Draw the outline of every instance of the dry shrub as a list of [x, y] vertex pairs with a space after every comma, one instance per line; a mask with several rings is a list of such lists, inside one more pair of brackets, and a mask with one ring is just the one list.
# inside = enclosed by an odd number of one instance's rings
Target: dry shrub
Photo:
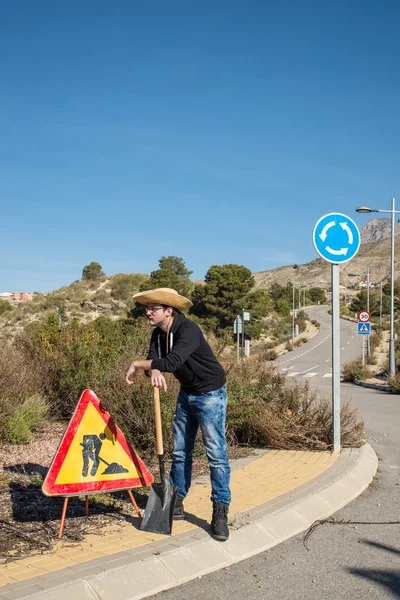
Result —
[[391, 388], [397, 392], [400, 392], [400, 373], [395, 373], [394, 375], [388, 378], [387, 382], [391, 387]]
[[48, 407], [41, 393], [41, 381], [40, 374], [32, 368], [32, 364], [25, 361], [23, 355], [15, 348], [7, 344], [0, 349], [0, 437], [13, 443], [24, 443], [30, 441], [32, 432], [36, 430], [47, 415]]
[[[244, 361], [231, 371], [228, 382], [229, 400], [227, 420], [228, 437], [231, 443], [247, 444], [251, 446], [266, 446], [283, 449], [307, 449], [328, 450], [332, 449], [333, 428], [331, 402], [325, 399], [320, 399], [315, 392], [311, 392], [308, 383], [297, 382], [262, 362], [252, 359], [252, 361]], [[363, 423], [355, 410], [344, 404], [341, 410], [342, 446], [360, 446], [365, 440]]]
[[[131, 359], [146, 357], [151, 330], [144, 319], [111, 321], [103, 316], [87, 326], [71, 320], [59, 333], [57, 320], [53, 317], [44, 325], [37, 325], [18, 338], [16, 348], [0, 351], [0, 394], [0, 411], [5, 409], [3, 398], [19, 399], [19, 406], [23, 406], [27, 399], [42, 392], [54, 416], [70, 417], [84, 388], [93, 389], [129, 440], [141, 455], [154, 454], [155, 448], [153, 395], [149, 379], [140, 371], [133, 386], [127, 386], [124, 375]], [[332, 445], [332, 420], [330, 403], [311, 393], [307, 383], [299, 383], [287, 377], [265, 362], [265, 357], [261, 354], [241, 361], [237, 364], [229, 356], [226, 362], [228, 397], [227, 431], [229, 443], [289, 449], [330, 449]], [[179, 384], [172, 376], [168, 376], [168, 392], [161, 394], [163, 429], [166, 453], [170, 453], [172, 442], [172, 424]], [[342, 409], [342, 445], [360, 445], [363, 440], [363, 425], [355, 412], [345, 405]], [[210, 341], [219, 355], [225, 352], [227, 340], [214, 339]]]
[[342, 377], [343, 381], [348, 382], [353, 382], [354, 380], [358, 380], [363, 381], [373, 376], [373, 371], [366, 365], [362, 366], [362, 360], [360, 357], [344, 365], [342, 371]]

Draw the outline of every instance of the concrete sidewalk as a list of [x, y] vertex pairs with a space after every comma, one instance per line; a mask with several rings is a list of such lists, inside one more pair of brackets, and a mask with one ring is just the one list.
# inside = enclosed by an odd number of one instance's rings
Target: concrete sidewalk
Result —
[[211, 511], [209, 482], [203, 478], [193, 486], [185, 503], [186, 520], [174, 523], [173, 536], [162, 536], [139, 531], [137, 518], [129, 518], [118, 532], [111, 532], [102, 536], [87, 536], [84, 542], [71, 548], [60, 542], [54, 553], [23, 559], [0, 567], [0, 600], [31, 598], [38, 600], [115, 600], [130, 600], [144, 598], [232, 564], [267, 549], [308, 528], [314, 521], [327, 517], [358, 496], [372, 480], [377, 468], [377, 456], [369, 444], [360, 449], [344, 449], [340, 456], [325, 452], [293, 451], [260, 451], [250, 458], [233, 462], [231, 484], [233, 500], [230, 509], [231, 536], [226, 543], [217, 542], [210, 536], [208, 523]]

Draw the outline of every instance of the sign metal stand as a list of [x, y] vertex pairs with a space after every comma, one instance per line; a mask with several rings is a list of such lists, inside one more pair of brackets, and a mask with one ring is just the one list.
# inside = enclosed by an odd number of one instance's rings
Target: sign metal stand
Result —
[[313, 233], [313, 243], [316, 251], [323, 259], [331, 263], [332, 309], [332, 406], [333, 428], [333, 453], [340, 453], [341, 446], [340, 423], [340, 314], [339, 291], [339, 266], [354, 257], [360, 247], [360, 233], [356, 224], [347, 216], [340, 213], [330, 213], [320, 218], [315, 225]]

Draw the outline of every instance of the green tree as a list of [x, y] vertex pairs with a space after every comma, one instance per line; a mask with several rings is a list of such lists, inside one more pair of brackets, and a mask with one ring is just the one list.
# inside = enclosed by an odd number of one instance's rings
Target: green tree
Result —
[[175, 256], [170, 256], [166, 257], [162, 257], [159, 261], [159, 269], [151, 272], [149, 280], [148, 280], [141, 285], [140, 290], [144, 291], [150, 288], [152, 289], [159, 288], [172, 288], [182, 295], [189, 296], [193, 287], [190, 277], [192, 271], [188, 270], [183, 259]]
[[277, 301], [276, 306], [276, 310], [279, 316], [288, 316], [290, 313], [292, 306], [288, 301], [284, 299], [281, 299]]
[[[357, 313], [362, 310], [367, 310], [367, 290], [362, 290], [353, 298], [349, 308], [350, 311]], [[369, 297], [369, 311], [372, 316], [379, 316], [380, 310], [380, 302], [379, 295], [374, 292], [370, 292]]]
[[147, 289], [149, 280], [148, 276], [140, 274], [130, 273], [132, 274], [118, 274], [113, 277], [110, 283], [111, 287], [111, 297], [117, 300], [119, 300], [127, 304], [131, 304], [133, 294], [137, 292], [142, 284], [146, 282]]
[[[394, 296], [400, 297], [400, 281], [398, 280], [397, 279], [394, 283]], [[390, 297], [390, 282], [389, 282], [385, 284], [384, 284], [382, 288], [383, 294], [384, 294]]]
[[82, 279], [87, 280], [95, 280], [100, 278], [105, 275], [102, 269], [102, 266], [97, 262], [91, 262], [91, 263], [85, 266], [84, 267], [82, 271]]
[[274, 308], [273, 302], [269, 295], [267, 290], [262, 289], [258, 289], [249, 292], [244, 299], [245, 308], [250, 312], [250, 323], [246, 325], [246, 331], [255, 339], [259, 339], [260, 336], [264, 329], [263, 321], [271, 312]]
[[326, 304], [328, 301], [325, 292], [322, 288], [318, 287], [312, 287], [307, 291], [307, 295], [312, 303], [315, 304]]
[[286, 295], [285, 288], [281, 285], [277, 283], [272, 283], [268, 290], [268, 292], [274, 303], [281, 298]]
[[245, 298], [255, 284], [254, 279], [250, 270], [243, 266], [235, 264], [229, 264], [220, 266], [216, 265], [212, 266], [208, 271], [205, 278], [205, 285], [196, 285], [192, 296], [193, 306], [190, 312], [205, 319], [205, 323], [208, 328], [214, 328], [219, 335], [226, 328], [232, 326], [235, 318], [242, 308], [249, 309]]

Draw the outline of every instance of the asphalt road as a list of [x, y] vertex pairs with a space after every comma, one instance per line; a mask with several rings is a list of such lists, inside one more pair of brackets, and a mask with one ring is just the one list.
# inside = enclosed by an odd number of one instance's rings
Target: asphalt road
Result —
[[[310, 317], [317, 320], [320, 324], [319, 333], [305, 344], [279, 357], [274, 363], [290, 377], [306, 380], [314, 387], [318, 387], [324, 394], [330, 394], [332, 382], [332, 359], [331, 315], [327, 313], [327, 307], [314, 307], [306, 311]], [[361, 352], [362, 337], [357, 334], [357, 328], [356, 323], [340, 319], [340, 370], [347, 363], [355, 359]]]
[[[347, 397], [353, 405], [358, 407], [365, 421], [370, 442], [381, 460], [377, 477], [365, 492], [350, 504], [333, 515], [335, 522], [323, 524], [316, 528], [305, 543], [305, 534], [301, 534], [257, 556], [169, 591], [157, 595], [156, 599], [171, 600], [280, 600], [343, 600], [400, 598], [400, 421], [400, 396], [345, 384], [341, 385], [341, 396]], [[281, 361], [280, 368], [292, 366], [303, 376], [299, 368], [312, 366], [318, 374], [309, 379], [311, 384], [327, 391], [328, 385], [324, 380], [324, 369], [330, 366], [326, 361], [324, 345], [330, 343], [324, 337], [329, 328], [329, 317], [325, 317], [326, 331], [322, 325], [319, 335], [314, 338], [314, 352], [300, 356], [312, 341], [292, 353], [293, 365]], [[342, 321], [343, 361], [355, 354], [361, 345], [352, 336], [354, 331]]]

